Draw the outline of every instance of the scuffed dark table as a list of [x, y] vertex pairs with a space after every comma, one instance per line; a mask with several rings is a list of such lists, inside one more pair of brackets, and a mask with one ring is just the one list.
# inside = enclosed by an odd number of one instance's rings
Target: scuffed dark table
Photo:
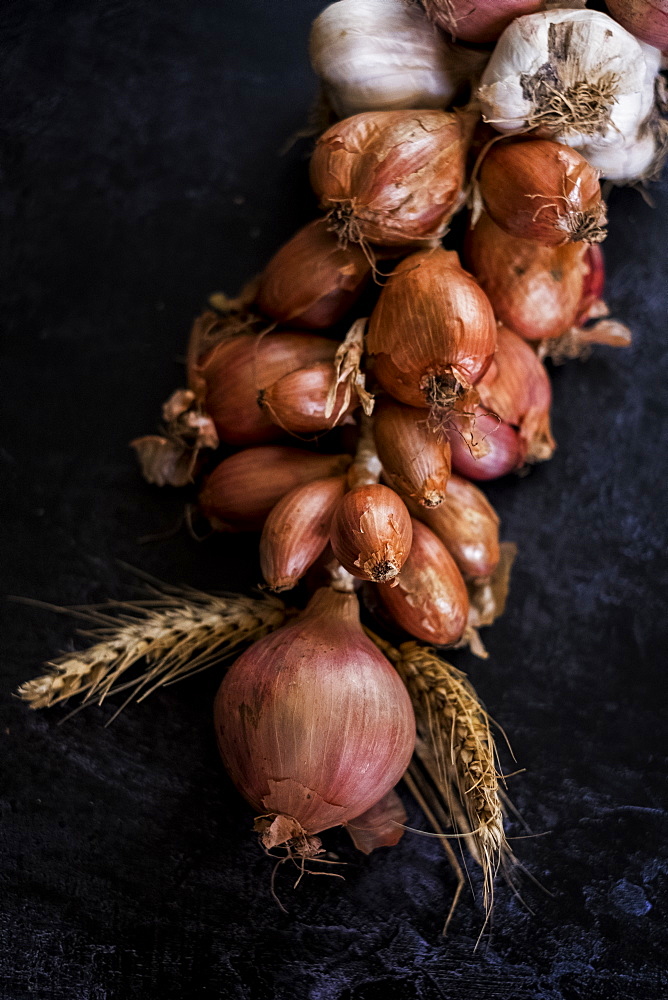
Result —
[[[364, 859], [353, 854], [342, 832], [327, 834], [327, 845], [348, 862], [345, 881], [311, 877], [293, 894], [286, 875], [278, 879], [291, 915], [282, 915], [268, 894], [269, 865], [249, 833], [252, 812], [238, 799], [217, 760], [210, 717], [216, 672], [161, 693], [104, 727], [115, 706], [87, 710], [60, 726], [65, 710], [33, 713], [9, 695], [44, 659], [73, 640], [73, 622], [23, 607], [4, 604], [2, 710], [0, 994], [8, 1000], [197, 997], [401, 1000], [581, 1000], [666, 997], [666, 890], [668, 881], [665, 746], [667, 396], [668, 188], [654, 190], [654, 211], [631, 189], [612, 194], [609, 300], [636, 332], [635, 347], [623, 353], [599, 348], [586, 366], [573, 363], [554, 372], [556, 456], [548, 466], [489, 487], [507, 537], [521, 543], [508, 613], [487, 635], [488, 662], [457, 656], [511, 739], [521, 773], [509, 782], [512, 797], [533, 831], [545, 836], [513, 841], [517, 853], [548, 894], [523, 877], [520, 892], [531, 913], [500, 882], [493, 925], [475, 954], [482, 910], [465, 894], [445, 943], [439, 930], [455, 884], [437, 841], [406, 834], [398, 848]], [[143, 547], [138, 537], [167, 530], [178, 518], [182, 499], [142, 484], [126, 441], [155, 427], [159, 404], [181, 377], [177, 362], [191, 318], [214, 288], [233, 292], [299, 224], [313, 214], [302, 144], [280, 158], [279, 147], [303, 123], [315, 88], [306, 60], [307, 29], [322, 0], [35, 2], [10, 1], [0, 10], [3, 138], [2, 246], [4, 352], [2, 480], [10, 495], [2, 510], [2, 591], [64, 604], [131, 596], [133, 582], [114, 560], [122, 559], [171, 582], [248, 589], [260, 575], [244, 539], [231, 537], [198, 546], [183, 534]]]

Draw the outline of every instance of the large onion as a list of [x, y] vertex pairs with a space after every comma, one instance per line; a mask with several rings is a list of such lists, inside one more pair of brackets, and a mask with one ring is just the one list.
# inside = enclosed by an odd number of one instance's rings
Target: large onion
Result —
[[408, 766], [415, 741], [415, 721], [409, 697], [397, 673], [362, 631], [356, 595], [325, 588], [318, 590], [299, 619], [256, 643], [233, 664], [220, 686], [215, 704], [215, 724], [219, 747], [226, 768], [239, 791], [265, 819], [263, 841], [268, 849], [289, 841], [298, 853], [308, 853], [308, 837], [354, 819], [381, 799], [399, 780]]

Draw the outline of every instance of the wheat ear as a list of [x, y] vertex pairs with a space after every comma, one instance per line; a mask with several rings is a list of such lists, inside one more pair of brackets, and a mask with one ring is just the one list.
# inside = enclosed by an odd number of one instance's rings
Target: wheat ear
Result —
[[[145, 588], [153, 595], [145, 600], [123, 602], [111, 601], [101, 606], [60, 608], [33, 601], [27, 603], [74, 615], [91, 623], [94, 627], [78, 632], [95, 642], [86, 649], [65, 654], [48, 663], [48, 672], [21, 685], [16, 693], [34, 709], [48, 707], [76, 695], [82, 696], [82, 704], [101, 703], [108, 695], [130, 690], [124, 705], [134, 698], [141, 701], [157, 688], [175, 682], [211, 666], [244, 644], [258, 639], [282, 625], [289, 613], [281, 600], [268, 596], [254, 598], [238, 595], [211, 595], [192, 588], [178, 588], [160, 584]], [[141, 660], [145, 661], [145, 669], [127, 680], [127, 671]]]
[[[483, 904], [488, 914], [493, 906], [494, 880], [499, 868], [512, 854], [504, 830], [500, 783], [502, 779], [497, 764], [497, 755], [489, 717], [465, 674], [437, 656], [434, 650], [414, 642], [405, 642], [397, 649], [373, 634], [369, 634], [395, 665], [406, 686], [414, 706], [419, 732], [427, 746], [418, 741], [416, 752], [437, 790], [454, 828], [463, 837], [483, 872]], [[462, 807], [452, 800], [453, 789]]]

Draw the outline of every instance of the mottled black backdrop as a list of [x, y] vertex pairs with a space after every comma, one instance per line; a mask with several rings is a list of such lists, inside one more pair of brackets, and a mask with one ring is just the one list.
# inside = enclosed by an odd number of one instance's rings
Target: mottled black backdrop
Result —
[[[586, 366], [572, 364], [554, 372], [556, 458], [523, 480], [512, 478], [488, 490], [520, 552], [508, 614], [488, 633], [489, 661], [458, 657], [511, 739], [522, 774], [510, 780], [511, 794], [537, 838], [515, 841], [516, 852], [548, 892], [523, 879], [524, 907], [501, 883], [491, 933], [473, 953], [483, 914], [467, 892], [446, 943], [438, 936], [454, 883], [437, 842], [407, 834], [397, 848], [362, 860], [336, 831], [326, 841], [347, 860], [346, 881], [311, 877], [293, 894], [285, 876], [278, 881], [291, 915], [282, 915], [268, 895], [268, 864], [249, 833], [252, 812], [238, 799], [218, 762], [209, 715], [217, 677], [203, 676], [130, 709], [105, 730], [113, 705], [86, 711], [59, 727], [64, 712], [31, 713], [10, 694], [45, 658], [74, 641], [71, 621], [16, 605], [4, 605], [0, 800], [2, 846], [0, 992], [10, 1000], [195, 997], [421, 1000], [585, 1000], [666, 996], [666, 852], [665, 735], [667, 394], [668, 190], [656, 189], [654, 210], [629, 189], [612, 196], [609, 296], [618, 314], [636, 329], [635, 347], [623, 354], [600, 348]], [[140, 547], [138, 537], [171, 527], [182, 500], [141, 483], [126, 441], [155, 427], [159, 404], [181, 377], [177, 362], [190, 319], [213, 288], [234, 291], [313, 210], [301, 146], [279, 157], [285, 139], [302, 125], [315, 89], [305, 54], [308, 26], [321, 0], [6, 0], [0, 12], [2, 96], [2, 324], [5, 330], [2, 453], [2, 591], [64, 604], [131, 596], [133, 582], [114, 562], [120, 558], [168, 580], [216, 588], [253, 586], [259, 571], [244, 539], [227, 538], [199, 546], [184, 535]]]

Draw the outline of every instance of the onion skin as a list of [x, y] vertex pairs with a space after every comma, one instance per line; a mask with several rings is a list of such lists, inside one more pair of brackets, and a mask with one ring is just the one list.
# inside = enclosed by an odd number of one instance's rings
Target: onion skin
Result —
[[527, 342], [500, 324], [497, 330], [497, 351], [494, 362], [477, 387], [482, 404], [505, 422], [512, 425], [518, 430], [525, 452], [525, 460], [529, 462], [548, 460], [552, 455], [556, 446], [550, 429], [550, 409], [552, 401], [551, 383], [544, 366]]
[[238, 446], [266, 443], [279, 437], [282, 431], [258, 405], [258, 393], [286, 374], [304, 366], [333, 360], [338, 344], [321, 336], [302, 333], [282, 332], [263, 336], [252, 333], [241, 334], [222, 341], [214, 347], [193, 367], [191, 378], [203, 386], [205, 411], [212, 417], [221, 442]]
[[313, 434], [329, 430], [343, 421], [359, 404], [356, 396], [344, 407], [346, 388], [343, 384], [339, 386], [333, 412], [327, 417], [326, 407], [329, 392], [336, 375], [332, 362], [325, 362], [302, 368], [283, 376], [260, 393], [260, 404], [276, 425], [293, 434]]
[[385, 398], [374, 408], [373, 427], [376, 447], [386, 478], [401, 495], [409, 497], [425, 507], [437, 507], [445, 498], [445, 493], [451, 470], [450, 444], [436, 436], [428, 426], [424, 410], [406, 406]]
[[558, 337], [573, 325], [578, 314], [588, 267], [585, 258], [588, 245], [579, 243], [548, 247], [504, 233], [487, 215], [483, 214], [474, 228], [468, 231], [465, 244], [465, 257], [468, 266], [486, 293], [499, 321], [527, 340], [540, 340]]
[[[309, 836], [358, 817], [386, 795], [407, 769], [415, 743], [415, 722], [409, 695], [395, 670], [363, 633], [359, 620], [359, 608], [356, 596], [326, 588], [318, 590], [299, 619], [258, 641], [231, 666], [219, 689], [213, 710], [220, 755], [233, 782], [252, 807], [264, 815], [289, 817]], [[266, 846], [277, 846], [281, 841], [277, 837]]]
[[328, 543], [333, 513], [343, 497], [346, 486], [346, 476], [332, 476], [298, 486], [285, 495], [271, 510], [264, 525], [259, 547], [260, 561], [263, 577], [271, 589], [278, 592], [294, 587], [325, 549]]
[[446, 232], [448, 219], [462, 204], [466, 152], [473, 124], [473, 116], [436, 110], [367, 112], [353, 116], [331, 127], [319, 138], [311, 159], [311, 183], [323, 209], [332, 214], [344, 238], [390, 246], [401, 246], [439, 239]]
[[320, 455], [301, 449], [275, 445], [268, 445], [243, 450], [223, 460], [208, 476], [199, 497], [200, 510], [216, 531], [253, 531], [260, 530], [274, 505], [287, 493], [299, 485], [314, 480], [342, 474], [350, 463], [348, 455]]
[[438, 249], [413, 254], [403, 260], [391, 274], [371, 315], [366, 349], [374, 358], [374, 373], [384, 389], [401, 402], [417, 407], [450, 406], [459, 388], [468, 389], [479, 381], [491, 363], [496, 346], [496, 325], [490, 302], [474, 278], [461, 267], [456, 253]]
[[526, 449], [520, 433], [507, 422], [498, 420], [481, 408], [475, 408], [475, 427], [471, 444], [471, 430], [466, 426], [462, 435], [454, 428], [450, 433], [453, 470], [463, 477], [477, 481], [484, 481], [499, 478], [522, 467], [525, 463]]
[[317, 219], [301, 229], [277, 251], [266, 266], [260, 277], [255, 302], [262, 313], [280, 322], [311, 329], [326, 328], [336, 323], [353, 305], [363, 290], [370, 276], [370, 265], [361, 249], [353, 244], [343, 248], [335, 234], [328, 230], [326, 219]]
[[429, 18], [447, 33], [463, 41], [482, 43], [494, 42], [512, 20], [520, 16], [538, 11], [544, 6], [542, 0], [474, 0], [422, 0], [422, 4]]
[[388, 487], [376, 483], [358, 486], [350, 490], [343, 498], [336, 510], [332, 520], [330, 540], [334, 555], [349, 573], [358, 578], [379, 583], [393, 580], [401, 570], [411, 550], [412, 538], [411, 519], [406, 507], [400, 497]]
[[413, 543], [411, 552], [395, 587], [383, 583], [377, 588], [383, 603], [399, 626], [418, 639], [439, 645], [451, 644], [461, 637], [467, 624], [469, 606], [466, 586], [452, 556], [432, 531], [419, 521], [413, 519]]
[[668, 0], [620, 0], [606, 0], [606, 5], [610, 13], [623, 27], [637, 38], [659, 49], [668, 49]]
[[490, 149], [482, 163], [479, 174], [479, 189], [486, 210], [491, 219], [507, 233], [548, 246], [581, 241], [597, 244], [605, 237], [606, 214], [597, 172], [580, 153], [563, 144], [541, 139], [496, 143]]
[[499, 530], [499, 518], [484, 494], [475, 485], [453, 473], [448, 483], [444, 502], [435, 509], [418, 508], [414, 503], [409, 506], [412, 514], [428, 526], [450, 552], [464, 578], [481, 582], [491, 576], [500, 561]]
[[590, 319], [607, 315], [609, 311], [603, 297], [605, 282], [605, 267], [603, 251], [600, 246], [593, 245], [588, 247], [585, 256], [585, 262], [587, 266], [587, 272], [584, 279], [582, 295], [579, 305], [579, 312], [575, 322], [576, 326], [580, 326]]

